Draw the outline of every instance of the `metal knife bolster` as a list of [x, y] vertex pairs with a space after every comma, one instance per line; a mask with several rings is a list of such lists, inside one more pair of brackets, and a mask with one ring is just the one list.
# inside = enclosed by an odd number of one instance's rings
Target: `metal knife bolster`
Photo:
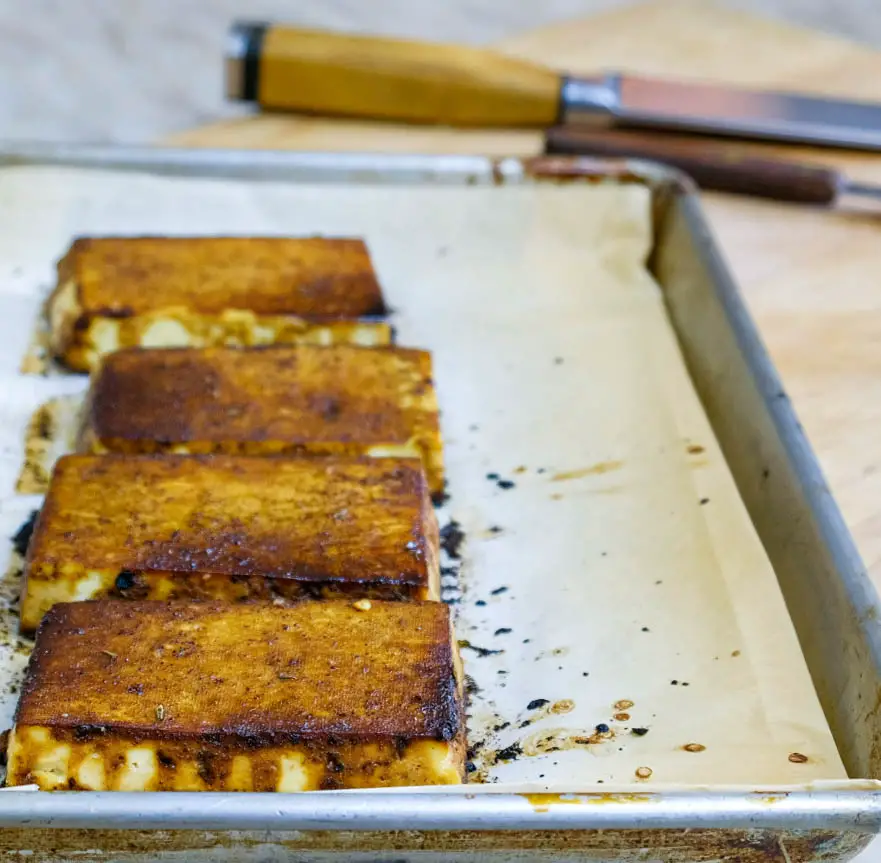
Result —
[[596, 78], [564, 78], [561, 89], [561, 123], [609, 125], [675, 130], [729, 137], [784, 141], [817, 145], [838, 146], [881, 151], [881, 104], [815, 97], [788, 93], [753, 91], [717, 85], [656, 79], [634, 75], [609, 73]]
[[262, 43], [269, 25], [261, 22], [235, 22], [229, 30], [225, 53], [225, 67], [226, 95], [228, 99], [250, 102], [257, 101], [259, 85], [259, 60]]
[[620, 109], [620, 87], [621, 75], [613, 73], [585, 78], [563, 77], [561, 85], [559, 121], [561, 125], [571, 125], [601, 127], [608, 127], [614, 125]]

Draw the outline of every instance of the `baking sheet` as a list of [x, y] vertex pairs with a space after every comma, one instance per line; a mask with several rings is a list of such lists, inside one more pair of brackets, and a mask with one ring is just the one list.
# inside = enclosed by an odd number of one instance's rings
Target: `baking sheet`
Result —
[[[442, 524], [454, 517], [466, 532], [461, 561], [447, 561], [460, 634], [467, 672], [474, 681], [469, 726], [477, 778], [491, 782], [557, 784], [798, 784], [845, 775], [807, 673], [779, 589], [685, 372], [659, 293], [643, 265], [650, 243], [649, 192], [639, 186], [357, 187], [162, 178], [71, 169], [11, 168], [0, 171], [0, 374], [5, 397], [0, 408], [0, 528], [10, 535], [38, 500], [10, 494], [21, 463], [23, 430], [33, 409], [51, 395], [83, 389], [82, 378], [42, 378], [17, 374], [40, 302], [52, 283], [54, 263], [76, 233], [204, 233], [365, 235], [395, 316], [400, 342], [434, 351], [451, 498], [439, 515]], [[1, 689], [0, 719], [8, 723], [15, 700], [14, 674], [24, 662], [28, 646], [11, 635], [0, 659], [9, 676]], [[13, 597], [16, 584], [8, 581], [1, 593]]]

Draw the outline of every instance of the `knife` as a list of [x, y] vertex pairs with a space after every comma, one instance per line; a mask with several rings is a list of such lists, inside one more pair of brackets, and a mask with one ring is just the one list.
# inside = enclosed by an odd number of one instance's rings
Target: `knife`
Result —
[[714, 84], [670, 80], [613, 72], [590, 77], [570, 77], [528, 61], [477, 48], [300, 29], [276, 24], [237, 22], [229, 30], [226, 52], [227, 97], [256, 104], [264, 109], [461, 126], [545, 128], [556, 124], [671, 129], [724, 136], [881, 150], [881, 104], [824, 98], [794, 93], [746, 90]]
[[669, 133], [621, 130], [589, 130], [570, 127], [554, 127], [545, 134], [545, 152], [549, 154], [585, 155], [600, 157], [621, 157], [657, 161], [674, 167], [688, 174], [701, 188], [787, 202], [825, 206], [849, 207], [874, 200], [873, 210], [881, 211], [881, 187], [852, 181], [836, 169], [827, 166], [759, 157], [746, 153], [742, 144], [726, 144], [709, 138], [691, 137]]

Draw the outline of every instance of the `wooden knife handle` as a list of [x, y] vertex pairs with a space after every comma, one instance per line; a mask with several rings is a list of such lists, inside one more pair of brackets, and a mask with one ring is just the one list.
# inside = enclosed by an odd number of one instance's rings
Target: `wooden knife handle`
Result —
[[835, 169], [755, 157], [746, 154], [738, 146], [723, 145], [709, 138], [688, 137], [659, 132], [611, 131], [588, 131], [556, 126], [546, 133], [546, 152], [558, 154], [576, 154], [606, 157], [626, 157], [658, 161], [675, 167], [691, 176], [701, 188], [798, 203], [828, 205], [836, 201], [841, 177]]
[[459, 46], [350, 35], [274, 25], [238, 25], [231, 32], [233, 53], [227, 55], [228, 94], [235, 98], [255, 101], [267, 109], [464, 126], [520, 126], [544, 128], [557, 121], [562, 80], [558, 74], [542, 66], [484, 50]]

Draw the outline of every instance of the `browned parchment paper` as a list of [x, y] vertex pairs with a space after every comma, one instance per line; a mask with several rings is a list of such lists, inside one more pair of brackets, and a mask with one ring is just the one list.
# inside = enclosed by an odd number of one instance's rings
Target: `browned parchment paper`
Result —
[[[845, 777], [813, 688], [773, 573], [743, 506], [684, 368], [656, 286], [642, 264], [650, 244], [649, 193], [636, 186], [461, 187], [304, 185], [162, 178], [67, 169], [13, 168], [0, 171], [0, 362], [2, 381], [0, 487], [3, 528], [9, 535], [39, 499], [13, 496], [12, 487], [21, 464], [23, 429], [33, 409], [51, 395], [82, 391], [84, 379], [24, 376], [17, 373], [57, 259], [76, 233], [200, 233], [360, 235], [366, 237], [395, 316], [400, 342], [434, 351], [451, 496], [439, 519], [455, 518], [466, 532], [459, 575], [462, 597], [456, 607], [466, 669], [476, 686], [469, 712], [476, 778], [543, 788], [635, 783], [638, 767], [652, 771], [640, 784], [794, 784]], [[12, 635], [0, 654], [3, 679], [13, 680], [27, 655]], [[0, 721], [8, 723], [16, 697], [3, 682]]]

